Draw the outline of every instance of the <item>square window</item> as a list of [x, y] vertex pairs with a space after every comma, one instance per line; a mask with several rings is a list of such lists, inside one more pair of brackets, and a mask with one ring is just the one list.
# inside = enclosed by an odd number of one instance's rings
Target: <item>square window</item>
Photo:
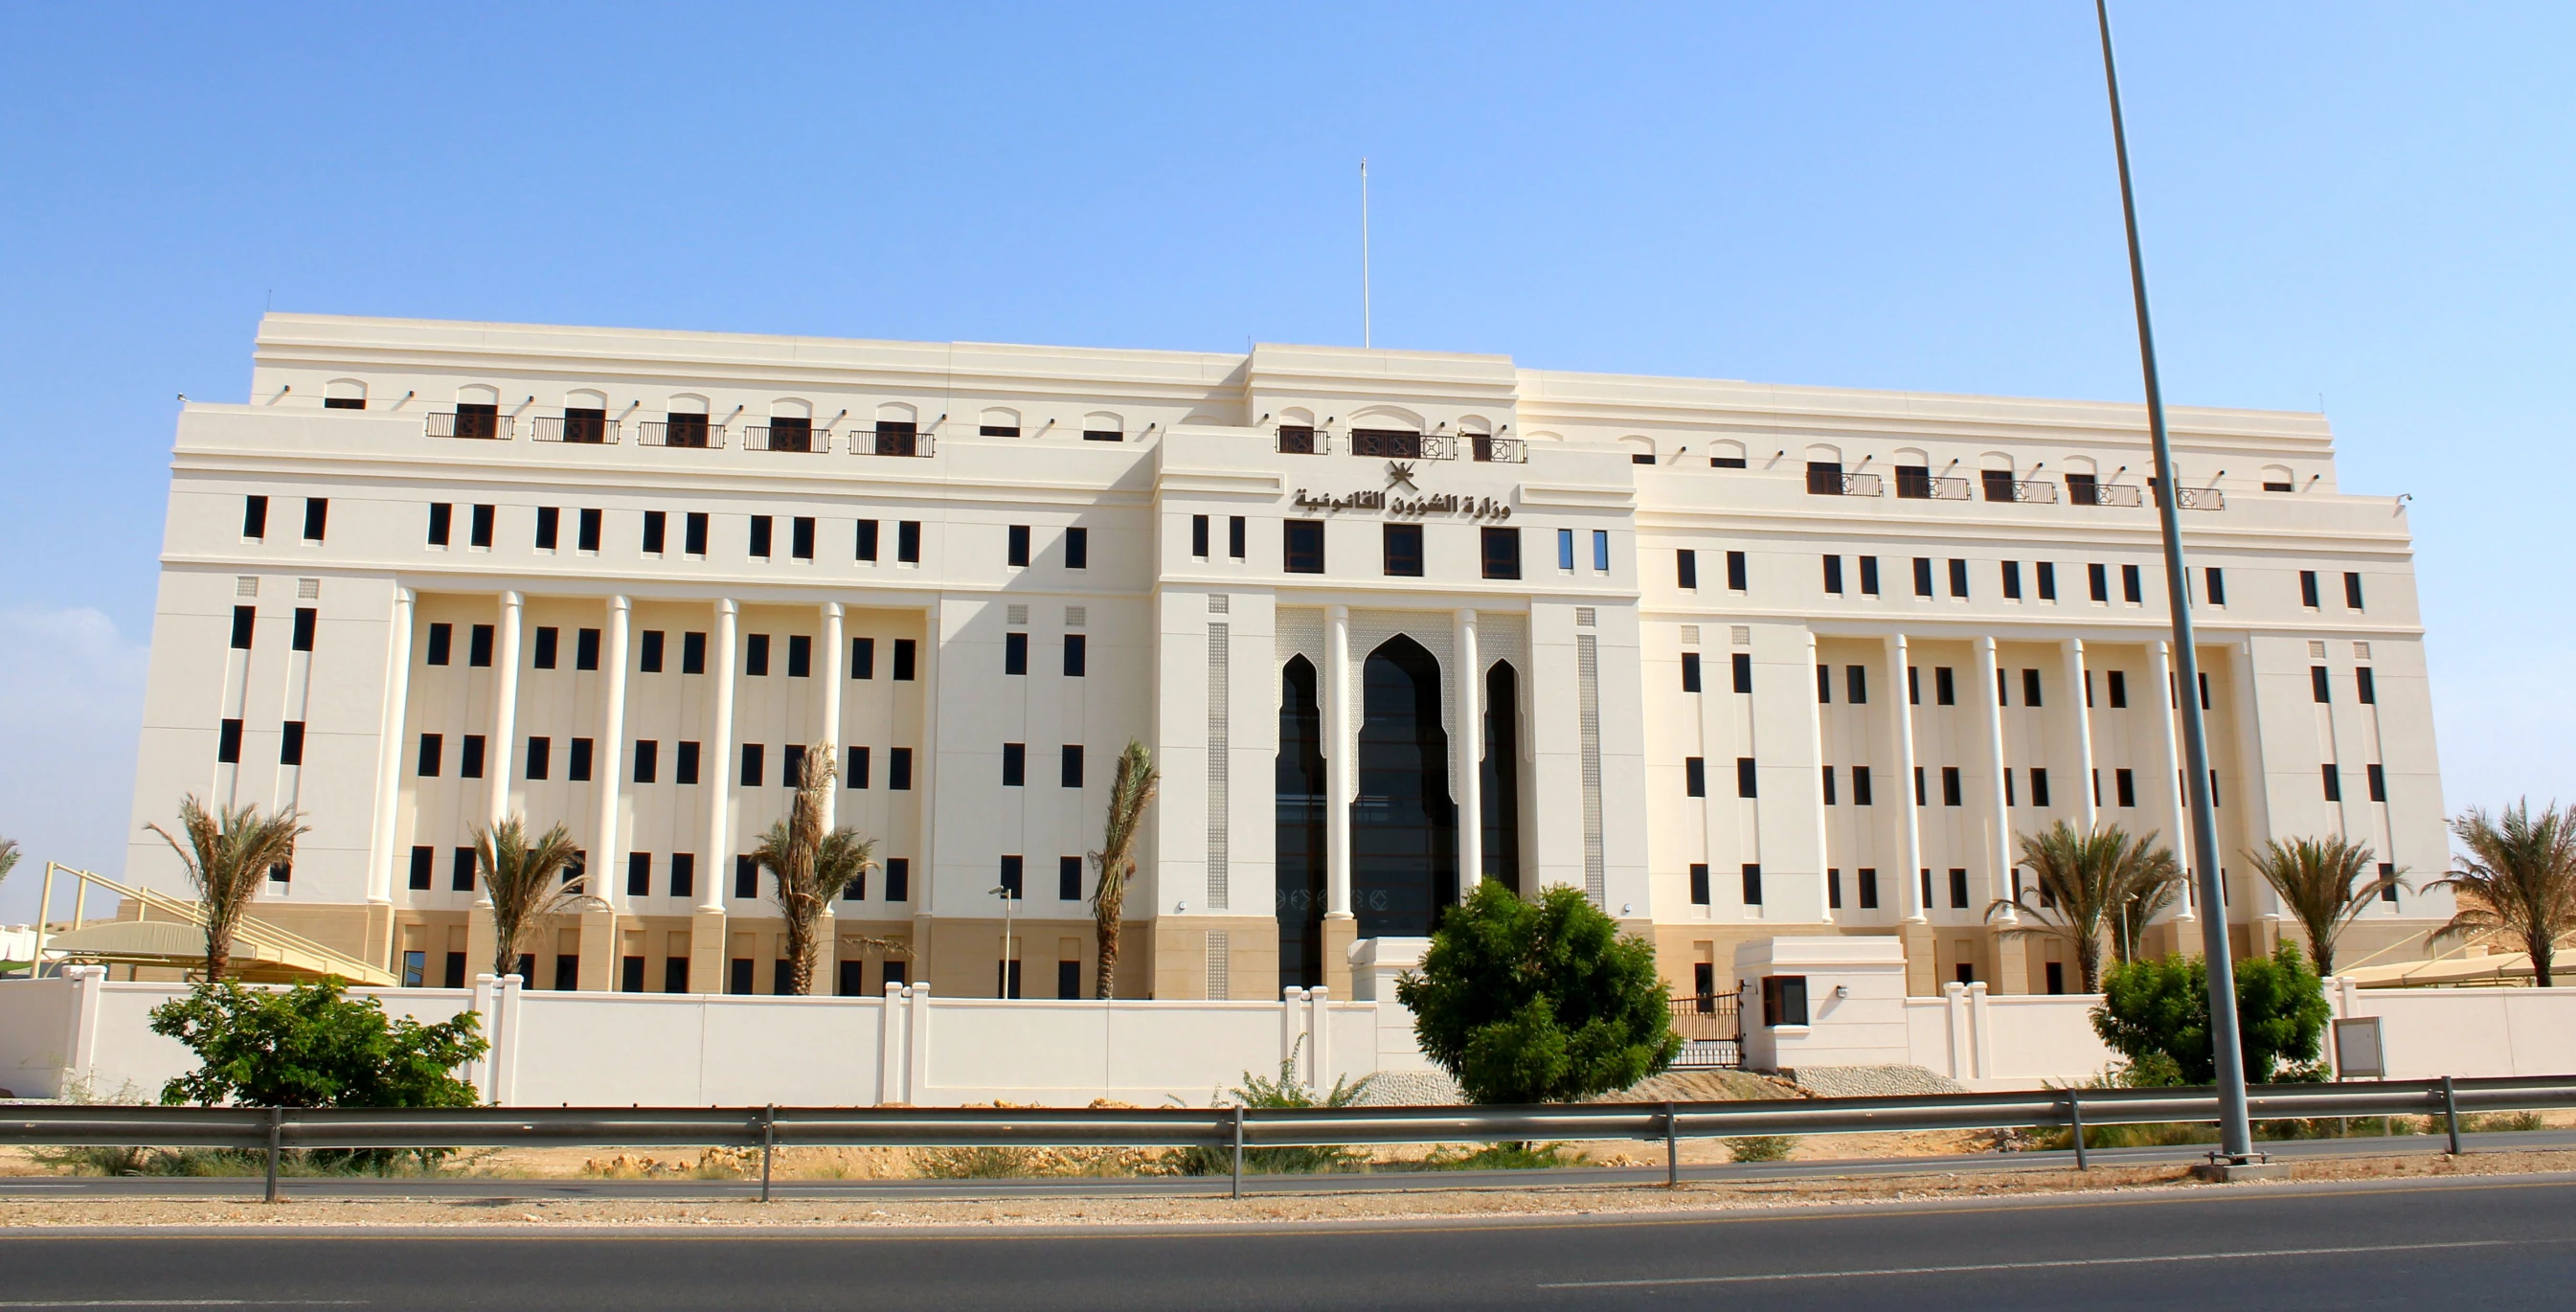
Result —
[[1424, 571], [1422, 526], [1418, 524], [1402, 524], [1391, 523], [1382, 525], [1384, 575], [1395, 577], [1421, 577]]
[[1482, 576], [1487, 579], [1514, 580], [1521, 578], [1520, 534], [1518, 528], [1487, 526], [1480, 530]]
[[1292, 519], [1283, 522], [1284, 571], [1292, 573], [1324, 574], [1326, 564], [1324, 526], [1323, 521]]

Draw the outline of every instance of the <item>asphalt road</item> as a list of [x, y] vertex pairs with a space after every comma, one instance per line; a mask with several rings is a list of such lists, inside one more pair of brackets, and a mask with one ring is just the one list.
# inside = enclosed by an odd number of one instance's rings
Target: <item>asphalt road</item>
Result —
[[[503, 1198], [612, 1198], [674, 1201], [757, 1196], [756, 1181], [555, 1179], [478, 1176], [411, 1178], [289, 1176], [281, 1187], [290, 1197], [405, 1198], [448, 1200]], [[775, 1180], [774, 1197], [898, 1200], [1020, 1197], [1203, 1195], [1228, 1189], [1227, 1178], [1146, 1177], [983, 1180]], [[1334, 1193], [1466, 1188], [1493, 1189], [1659, 1184], [1666, 1178], [1662, 1166], [1643, 1168], [1562, 1168], [1534, 1171], [1414, 1172], [1246, 1177], [1247, 1194]], [[2071, 1151], [1684, 1166], [1684, 1180], [1752, 1182], [1816, 1177], [2073, 1168]], [[236, 1197], [259, 1195], [265, 1183], [257, 1177], [39, 1177], [0, 1177], [0, 1197]], [[2283, 1158], [2440, 1152], [2445, 1142], [2439, 1135], [2258, 1143], [2265, 1152]], [[2576, 1130], [2463, 1135], [2468, 1151], [2576, 1146]], [[2206, 1145], [2093, 1151], [2089, 1159], [2098, 1166], [2202, 1161]]]
[[2576, 1176], [2390, 1185], [2256, 1186], [2145, 1195], [1644, 1219], [1242, 1227], [1193, 1231], [621, 1233], [11, 1233], [0, 1236], [1, 1308], [341, 1306], [398, 1309], [927, 1308], [949, 1310], [1374, 1308], [1837, 1308], [1880, 1303], [1914, 1312], [2152, 1308], [2240, 1309], [2565, 1307], [2576, 1282]]

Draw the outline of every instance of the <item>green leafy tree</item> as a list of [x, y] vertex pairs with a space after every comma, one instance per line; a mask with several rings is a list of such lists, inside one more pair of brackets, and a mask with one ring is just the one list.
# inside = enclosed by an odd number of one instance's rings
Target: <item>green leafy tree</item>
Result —
[[2431, 885], [2454, 892], [2458, 911], [2436, 936], [2488, 935], [2517, 941], [2529, 955], [2537, 987], [2552, 987], [2555, 940], [2576, 929], [2576, 806], [2562, 810], [2553, 804], [2534, 817], [2524, 798], [2494, 817], [2475, 807], [2452, 821], [2453, 832], [2464, 852], [2450, 874]]
[[164, 1105], [235, 1105], [265, 1107], [463, 1107], [479, 1103], [475, 1088], [453, 1074], [456, 1067], [482, 1056], [488, 1048], [474, 1011], [434, 1024], [387, 1016], [377, 999], [349, 999], [345, 981], [334, 977], [285, 990], [246, 988], [234, 982], [198, 986], [190, 995], [162, 1004], [149, 1013], [153, 1032], [178, 1040], [199, 1056], [199, 1070], [167, 1081], [160, 1094]]
[[2302, 926], [2319, 977], [2332, 977], [2336, 939], [2388, 889], [2405, 887], [2401, 873], [2377, 874], [2375, 850], [2336, 834], [2325, 838], [2273, 839], [2260, 851], [2247, 853], [2248, 859]]
[[1116, 762], [1106, 813], [1103, 849], [1089, 855], [1097, 875], [1092, 899], [1097, 947], [1095, 997], [1113, 999], [1125, 892], [1137, 869], [1133, 852], [1146, 810], [1158, 789], [1159, 773], [1151, 763], [1150, 751], [1132, 738]]
[[788, 816], [775, 823], [751, 854], [755, 862], [773, 874], [773, 895], [781, 909], [789, 963], [788, 992], [799, 996], [812, 993], [814, 969], [819, 950], [818, 931], [824, 910], [871, 864], [874, 842], [845, 827], [825, 831], [823, 814], [838, 776], [834, 745], [818, 741], [804, 754], [804, 772]]
[[579, 858], [579, 851], [560, 822], [531, 842], [522, 818], [514, 815], [474, 835], [479, 874], [493, 911], [494, 935], [493, 974], [497, 977], [517, 972], [521, 943], [538, 922], [569, 909], [582, 891], [579, 883], [562, 879]]
[[1498, 882], [1488, 881], [1444, 917], [1419, 970], [1396, 981], [1398, 999], [1414, 1012], [1420, 1047], [1478, 1103], [1565, 1102], [1623, 1088], [1666, 1068], [1682, 1045], [1670, 1025], [1668, 996], [1649, 941], [1619, 934], [1616, 924], [1574, 887], [1556, 886], [1527, 902]]
[[2105, 937], [2109, 930], [2113, 950], [2124, 963], [2145, 920], [2173, 902], [2181, 875], [2170, 849], [2157, 845], [2155, 833], [2135, 838], [2117, 825], [2103, 825], [2087, 833], [2061, 819], [2038, 834], [2020, 836], [2021, 861], [2034, 875], [2032, 887], [2012, 899], [1996, 899], [1985, 911], [1990, 921], [2010, 911], [2028, 919], [1998, 932], [2020, 936], [2045, 935], [2065, 939], [2074, 953], [2084, 993], [2100, 991]]
[[[2106, 1043], [2126, 1056], [2135, 1069], [2168, 1070], [2181, 1084], [2200, 1085], [2215, 1081], [2215, 1066], [2209, 1019], [2206, 958], [2177, 956], [2131, 962], [2109, 972], [2103, 982], [2103, 1001], [2091, 1012], [2095, 1030]], [[2283, 942], [2271, 957], [2251, 957], [2234, 963], [2243, 1067], [2249, 1083], [2268, 1083], [2280, 1068], [2304, 1066], [2318, 1060], [2331, 1011], [2320, 978], [2295, 944]]]
[[178, 815], [185, 842], [155, 824], [145, 826], [167, 842], [182, 860], [186, 875], [198, 893], [206, 944], [206, 980], [221, 981], [229, 963], [232, 942], [249, 906], [274, 867], [292, 862], [296, 839], [309, 830], [293, 807], [264, 817], [256, 805], [219, 806], [211, 813], [192, 795], [184, 798]]

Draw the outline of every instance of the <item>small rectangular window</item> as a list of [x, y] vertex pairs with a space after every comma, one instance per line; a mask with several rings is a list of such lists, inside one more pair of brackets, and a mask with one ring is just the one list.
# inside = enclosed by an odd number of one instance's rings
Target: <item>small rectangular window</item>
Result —
[[1845, 674], [1846, 698], [1849, 703], [1855, 705], [1867, 704], [1868, 698], [1868, 683], [1867, 666], [1854, 664], [1846, 666]]
[[855, 560], [872, 563], [879, 559], [879, 521], [874, 519], [861, 519], [856, 522], [855, 545]]
[[[429, 546], [444, 547], [451, 546], [453, 505], [449, 503], [432, 503], [427, 506], [428, 513], [426, 541]], [[547, 545], [541, 541], [540, 546]]]
[[2043, 691], [2041, 673], [2038, 669], [2025, 669], [2022, 672], [2024, 707], [2038, 708], [2043, 705], [2042, 697]]
[[[1248, 517], [1237, 515], [1228, 517], [1228, 553], [1231, 559], [1242, 560], [1246, 558], [1248, 551]], [[1515, 531], [1515, 547], [1517, 540]]]
[[559, 649], [559, 629], [552, 626], [539, 626], [535, 631], [532, 655], [532, 669], [551, 670], [557, 668]]
[[283, 766], [301, 766], [303, 761], [305, 721], [285, 721], [281, 728], [281, 743], [279, 764]]
[[1087, 636], [1082, 634], [1067, 634], [1064, 639], [1062, 669], [1063, 677], [1085, 677], [1087, 670]]
[[1918, 765], [1913, 769], [1913, 783], [1916, 806], [1921, 807], [1928, 806], [1927, 779], [1925, 767]]
[[[903, 746], [889, 749], [887, 784], [888, 790], [899, 791], [909, 790], [912, 785], [912, 749]], [[889, 878], [891, 887], [892, 876], [890, 871]], [[897, 896], [890, 892], [889, 897]]]
[[1424, 571], [1422, 525], [1407, 523], [1382, 524], [1383, 572], [1388, 577], [1421, 577]]
[[1027, 675], [1028, 635], [1023, 632], [1009, 632], [1004, 635], [1004, 675], [1009, 676], [1023, 676]]
[[793, 678], [811, 678], [812, 651], [813, 639], [808, 635], [789, 635], [787, 642], [787, 676]]
[[655, 510], [643, 512], [640, 549], [645, 555], [660, 555], [665, 551], [667, 531], [667, 512]]
[[1860, 556], [1858, 560], [1858, 569], [1860, 590], [1863, 595], [1874, 596], [1881, 595], [1880, 570], [1879, 558], [1875, 556]]
[[1935, 701], [1937, 705], [1946, 706], [1955, 705], [1956, 682], [1953, 667], [1935, 667]]
[[782, 746], [781, 756], [780, 785], [792, 789], [801, 788], [804, 782], [804, 760], [805, 748], [801, 745], [791, 743]]
[[1829, 765], [1821, 766], [1822, 803], [1827, 806], [1837, 805], [1837, 772], [1835, 767]]
[[1731, 655], [1731, 667], [1733, 691], [1739, 694], [1750, 694], [1753, 690], [1753, 666], [1751, 654], [1739, 652]]
[[1203, 514], [1194, 514], [1191, 520], [1191, 553], [1194, 558], [1205, 559], [1211, 554], [1211, 525], [1210, 516]]
[[1064, 745], [1061, 749], [1060, 774], [1060, 787], [1078, 789], [1084, 787], [1084, 748], [1080, 745]]
[[1710, 868], [1706, 863], [1691, 863], [1688, 870], [1690, 899], [1692, 906], [1711, 906], [1712, 898]]
[[681, 671], [685, 675], [699, 675], [705, 672], [708, 635], [700, 630], [683, 633]]
[[893, 647], [891, 678], [896, 681], [913, 681], [916, 677], [916, 664], [917, 641], [913, 639], [895, 639]]
[[1727, 585], [1731, 591], [1744, 592], [1749, 590], [1749, 579], [1747, 555], [1744, 551], [1728, 551], [1726, 555]]
[[2311, 670], [2312, 682], [2312, 696], [2314, 703], [2325, 704], [2331, 702], [2331, 684], [2329, 667], [2323, 666], [2313, 666]]
[[639, 644], [639, 672], [656, 673], [663, 671], [665, 648], [665, 632], [660, 630], [646, 630], [641, 633]]
[[676, 743], [673, 776], [674, 785], [693, 786], [699, 784], [703, 752], [702, 743], [695, 741], [682, 740]]
[[2324, 800], [2328, 802], [2338, 802], [2342, 801], [2339, 774], [2335, 764], [2329, 763], [2321, 767]]
[[1934, 578], [1934, 561], [1929, 558], [1912, 558], [1914, 594], [1919, 597], [1930, 598], [1936, 596]]
[[631, 897], [650, 896], [651, 854], [646, 852], [630, 852], [628, 856], [628, 868], [625, 892]]
[[1001, 784], [1006, 787], [1025, 787], [1025, 767], [1026, 751], [1024, 743], [1004, 743], [1001, 750]]
[[748, 518], [748, 555], [757, 559], [766, 559], [772, 555], [773, 541], [773, 516], [755, 515]]
[[1856, 806], [1870, 806], [1874, 804], [1872, 778], [1866, 766], [1854, 766], [1851, 770], [1851, 784], [1852, 804]]
[[656, 782], [658, 777], [658, 740], [638, 739], [633, 743], [632, 752], [633, 761], [632, 782], [636, 784], [651, 784]]
[[489, 504], [475, 504], [471, 506], [469, 537], [469, 547], [488, 550], [493, 545], [496, 529], [497, 507]]
[[242, 538], [256, 540], [264, 538], [269, 498], [264, 495], [250, 495], [245, 497]]
[[[909, 861], [905, 858], [890, 858], [886, 863], [886, 897], [891, 902], [909, 901]], [[889, 962], [885, 966], [890, 982], [903, 982], [908, 963]]]
[[2361, 704], [2375, 704], [2375, 681], [2372, 667], [2358, 667], [2355, 672], [2357, 701]]
[[[420, 735], [416, 760], [416, 773], [419, 777], [428, 778], [439, 777], [442, 768], [443, 736], [436, 733], [424, 733]], [[238, 721], [230, 721], [229, 724], [238, 724]]]
[[416, 845], [410, 848], [407, 887], [413, 890], [428, 890], [432, 887], [434, 875], [435, 848], [424, 845]]
[[2125, 672], [2118, 670], [2107, 671], [2109, 703], [2113, 709], [2126, 708], [2128, 701]]
[[921, 524], [917, 521], [899, 521], [897, 528], [897, 563], [916, 564], [921, 561]]
[[461, 737], [459, 764], [459, 777], [466, 779], [480, 779], [484, 777], [484, 771], [487, 741], [484, 735], [468, 734]]
[[1969, 577], [1968, 562], [1963, 559], [1949, 559], [1948, 564], [1948, 595], [1954, 599], [1966, 599], [1969, 595]]
[[1841, 909], [1844, 905], [1843, 896], [1842, 872], [1837, 868], [1829, 868], [1826, 873], [1828, 900], [1828, 909], [1835, 910]]
[[1860, 868], [1855, 872], [1859, 907], [1863, 909], [1877, 909], [1879, 905], [1878, 876], [1875, 868]]
[[1736, 764], [1737, 786], [1737, 795], [1741, 798], [1752, 798], [1757, 796], [1758, 780], [1758, 771], [1755, 757], [1737, 758]]
[[842, 775], [843, 785], [854, 790], [870, 789], [871, 753], [869, 746], [853, 745], [846, 749], [846, 763]]
[[493, 664], [495, 626], [487, 624], [475, 624], [469, 628], [468, 667], [487, 668]]
[[746, 634], [745, 644], [744, 674], [748, 677], [766, 677], [769, 672], [769, 660], [771, 644], [770, 635], [763, 633]]
[[593, 628], [581, 628], [576, 631], [575, 667], [577, 671], [591, 672], [599, 670], [601, 630]]
[[2093, 563], [2086, 566], [2090, 598], [2095, 602], [2108, 604], [2109, 598], [2108, 568], [2105, 564]]
[[1694, 590], [1698, 587], [1697, 579], [1696, 550], [1683, 549], [1676, 552], [1677, 586], [1685, 590]]
[[544, 736], [532, 736], [528, 739], [524, 777], [531, 781], [543, 781], [548, 778], [551, 766], [551, 738]]
[[[739, 853], [735, 859], [733, 890], [734, 899], [747, 901], [756, 898], [759, 890], [759, 866], [752, 857]], [[753, 961], [747, 958], [733, 958], [732, 963], [735, 979], [728, 985], [728, 993], [751, 994], [750, 971]]]
[[852, 679], [869, 680], [874, 679], [875, 665], [876, 641], [873, 637], [854, 637], [852, 641], [850, 669]]
[[1741, 889], [1743, 903], [1748, 906], [1758, 906], [1763, 904], [1762, 870], [1759, 864], [1746, 863], [1741, 866]]
[[[694, 869], [695, 857], [693, 853], [675, 853], [670, 856], [669, 895], [675, 898], [694, 897]], [[672, 958], [677, 967], [682, 988], [674, 991], [685, 991], [687, 961], [683, 958]]]
[[[1058, 901], [1073, 902], [1081, 900], [1083, 858], [1076, 856], [1060, 856], [1059, 862]], [[1076, 994], [1065, 994], [1062, 996], [1076, 996]]]
[[[1006, 566], [1025, 567], [1030, 563], [1031, 527], [1026, 525], [1010, 525], [1006, 531]], [[1203, 526], [1206, 517], [1202, 516], [1198, 519]], [[1203, 549], [1196, 554], [1205, 554]]]
[[1822, 559], [1823, 588], [1826, 593], [1838, 595], [1844, 593], [1843, 561], [1839, 555], [1824, 555]]
[[1698, 693], [1702, 691], [1700, 654], [1695, 652], [1683, 652], [1680, 659], [1682, 690], [1688, 693]]
[[2140, 567], [2135, 565], [2122, 565], [2122, 587], [2124, 600], [2130, 604], [2142, 604], [2142, 573]]
[[2057, 597], [2054, 563], [2042, 561], [2034, 564], [2034, 579], [2038, 598], [2043, 601], [2055, 601]]
[[2317, 571], [2307, 570], [2299, 572], [2302, 605], [2309, 609], [2318, 609], [2320, 605], [2320, 591]]
[[307, 497], [305, 501], [305, 510], [303, 530], [303, 539], [310, 541], [321, 541], [325, 539], [327, 526], [328, 499]]
[[740, 765], [738, 782], [741, 787], [762, 787], [765, 772], [765, 744], [743, 744], [740, 749]]
[[791, 559], [814, 560], [817, 522], [815, 518], [799, 516], [791, 519]]
[[246, 605], [233, 606], [229, 645], [231, 649], [248, 650], [252, 649], [255, 626], [255, 607]]
[[1481, 561], [1483, 578], [1515, 581], [1521, 577], [1519, 528], [1487, 526], [1480, 530]]
[[475, 887], [478, 870], [476, 849], [469, 846], [453, 848], [451, 860], [451, 891], [471, 892]]
[[1067, 569], [1088, 569], [1088, 532], [1086, 528], [1074, 527], [1066, 529], [1065, 542], [1065, 563]]
[[1816, 675], [1817, 697], [1819, 705], [1831, 705], [1833, 684], [1830, 665], [1821, 663], [1816, 666]]
[[2035, 807], [2047, 807], [2051, 805], [2048, 772], [2043, 768], [2034, 767], [2029, 772], [2029, 781], [2031, 804]]
[[535, 509], [534, 547], [541, 551], [553, 551], [557, 549], [559, 540], [560, 509], [556, 507], [546, 506]]
[[1957, 807], [1963, 805], [1963, 794], [1962, 777], [1960, 769], [1954, 766], [1943, 766], [1941, 770], [1941, 782], [1944, 807]]
[[594, 739], [586, 737], [577, 737], [570, 740], [567, 758], [567, 780], [574, 782], [589, 782], [592, 778]]
[[1561, 571], [1571, 573], [1575, 567], [1574, 531], [1570, 529], [1559, 529], [1557, 533], [1558, 555], [1558, 566]]
[[2364, 609], [2363, 578], [2359, 572], [2346, 572], [2343, 576], [2346, 608], [2358, 611]]
[[2001, 591], [2004, 598], [2011, 600], [2019, 600], [2023, 597], [2020, 563], [2016, 561], [2002, 561], [2000, 568]]
[[2206, 601], [2213, 606], [2224, 606], [2226, 602], [2225, 588], [2223, 570], [2219, 567], [2207, 567], [2204, 572]]
[[1685, 759], [1685, 771], [1686, 795], [1690, 797], [1704, 797], [1706, 793], [1704, 757], [1693, 756]]
[[2117, 806], [2127, 808], [2135, 806], [2134, 772], [2126, 767], [2114, 770], [2115, 799]]
[[2388, 799], [2383, 765], [2376, 762], [2365, 766], [2369, 801], [2385, 803]]
[[1610, 533], [1605, 530], [1593, 530], [1592, 535], [1592, 545], [1593, 567], [1596, 572], [1607, 572], [1610, 568]]
[[1022, 900], [1024, 896], [1024, 858], [1019, 855], [1002, 855], [999, 859], [999, 885], [1010, 900]]
[[1968, 871], [1963, 868], [1950, 868], [1947, 872], [1951, 909], [1963, 909], [1969, 906], [1969, 888]]
[[1285, 571], [1291, 573], [1324, 574], [1326, 565], [1324, 523], [1318, 520], [1289, 519], [1283, 522], [1283, 558]]

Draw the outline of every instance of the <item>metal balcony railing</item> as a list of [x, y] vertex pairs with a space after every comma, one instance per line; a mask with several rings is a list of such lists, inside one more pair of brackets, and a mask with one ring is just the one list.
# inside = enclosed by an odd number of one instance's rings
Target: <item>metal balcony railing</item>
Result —
[[2223, 494], [2216, 488], [2197, 489], [2183, 488], [2178, 490], [2177, 509], [2215, 511], [2222, 510], [2226, 507]]
[[1878, 497], [1884, 494], [1883, 481], [1879, 475], [1810, 470], [1807, 475], [1807, 490], [1809, 494]]
[[1897, 497], [1901, 499], [1924, 499], [1966, 501], [1973, 499], [1971, 483], [1965, 478], [1932, 475], [1900, 467], [1895, 476]]
[[909, 427], [894, 429], [881, 426], [873, 430], [854, 430], [850, 436], [850, 454], [866, 456], [911, 457], [931, 457], [934, 453], [935, 445], [933, 433], [915, 431]]
[[749, 426], [744, 429], [744, 448], [748, 450], [824, 454], [831, 450], [831, 431], [827, 429], [785, 428], [770, 426]]
[[512, 417], [472, 413], [434, 412], [427, 415], [427, 435], [431, 437], [494, 440], [510, 440], [513, 434]]
[[1471, 435], [1469, 439], [1473, 461], [1479, 462], [1506, 463], [1526, 463], [1528, 456], [1526, 440], [1503, 438], [1482, 435]]
[[1456, 439], [1450, 435], [1417, 433], [1398, 430], [1352, 429], [1347, 439], [1350, 454], [1367, 458], [1455, 460], [1458, 454]]
[[2053, 504], [2059, 502], [2058, 487], [2054, 482], [2039, 480], [2016, 480], [2011, 484], [2012, 500], [2019, 503], [2040, 503]]
[[1276, 430], [1275, 449], [1278, 453], [1309, 455], [1327, 454], [1330, 446], [1329, 434], [1314, 427], [1282, 425]]
[[556, 416], [535, 418], [531, 437], [534, 441], [608, 445], [617, 444], [620, 438], [620, 424], [616, 420], [597, 418]]
[[639, 446], [670, 447], [696, 449], [720, 449], [725, 446], [726, 430], [725, 425], [709, 423], [688, 423], [668, 421], [646, 421], [639, 424]]
[[2083, 483], [2070, 480], [2067, 486], [2068, 499], [2072, 504], [2135, 508], [2144, 504], [2142, 490], [2135, 485]]

